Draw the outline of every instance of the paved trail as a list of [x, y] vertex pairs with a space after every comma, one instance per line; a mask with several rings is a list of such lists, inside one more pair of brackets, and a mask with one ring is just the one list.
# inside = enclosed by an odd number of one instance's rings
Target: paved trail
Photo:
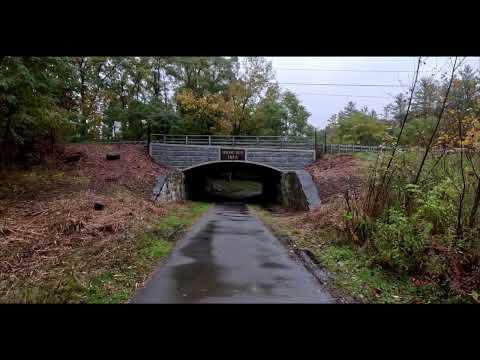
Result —
[[166, 264], [155, 272], [144, 288], [138, 290], [130, 302], [135, 303], [315, 303], [327, 303], [334, 301], [319, 285], [316, 279], [298, 262], [289, 257], [286, 249], [242, 203], [229, 203], [214, 206], [177, 245]]

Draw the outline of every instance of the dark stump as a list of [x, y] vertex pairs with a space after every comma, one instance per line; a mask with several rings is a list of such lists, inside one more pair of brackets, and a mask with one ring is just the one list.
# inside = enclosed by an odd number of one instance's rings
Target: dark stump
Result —
[[82, 156], [82, 154], [80, 153], [76, 153], [72, 154], [69, 154], [64, 157], [64, 162], [68, 163], [73, 162], [79, 161]]
[[104, 204], [99, 202], [95, 202], [94, 205], [94, 209], [97, 210], [103, 210], [105, 206]]
[[106, 156], [106, 160], [112, 161], [110, 160], [116, 160], [120, 159], [120, 154], [107, 154]]

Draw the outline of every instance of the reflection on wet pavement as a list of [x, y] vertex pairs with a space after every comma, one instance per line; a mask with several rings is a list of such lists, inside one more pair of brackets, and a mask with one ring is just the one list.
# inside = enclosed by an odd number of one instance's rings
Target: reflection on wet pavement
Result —
[[157, 271], [143, 289], [140, 289], [130, 302], [137, 303], [157, 303], [202, 302], [212, 303], [227, 302], [235, 303], [280, 302], [311, 302], [316, 303], [331, 302], [329, 295], [319, 287], [318, 283], [302, 265], [289, 258], [287, 251], [279, 242], [242, 203], [224, 203], [213, 207], [205, 217], [201, 219], [180, 243], [166, 264]]

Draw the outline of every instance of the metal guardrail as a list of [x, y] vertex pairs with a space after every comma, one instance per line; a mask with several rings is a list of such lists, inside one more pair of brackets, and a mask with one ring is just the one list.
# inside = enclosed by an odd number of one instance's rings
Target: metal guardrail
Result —
[[255, 147], [262, 147], [286, 149], [302, 149], [315, 150], [319, 153], [343, 153], [366, 152], [379, 152], [389, 150], [389, 147], [381, 146], [372, 146], [349, 144], [324, 144], [316, 142], [314, 138], [279, 136], [234, 136], [212, 135], [181, 135], [151, 134], [151, 142], [156, 143], [184, 145], [228, 146]]
[[388, 150], [392, 149], [390, 147], [380, 146], [370, 146], [351, 144], [318, 144], [317, 150], [322, 152], [329, 153], [343, 153], [366, 152], [379, 152]]
[[100, 144], [107, 144], [105, 145], [114, 144], [122, 144], [141, 145], [145, 145], [149, 142], [146, 140], [131, 141], [125, 140], [101, 140], [93, 143]]
[[173, 144], [194, 145], [219, 146], [230, 146], [253, 147], [264, 147], [290, 149], [309, 149], [313, 150], [315, 148], [314, 139], [299, 137], [265, 136], [233, 136], [211, 135], [179, 135], [151, 134], [151, 141], [155, 143]]
[[[342, 153], [365, 152], [385, 152], [393, 150], [393, 146], [370, 146], [350, 144], [317, 144], [317, 153]], [[443, 148], [437, 147], [430, 149], [429, 154], [436, 156], [446, 155], [457, 154], [463, 151], [464, 153], [475, 154], [480, 153], [480, 152], [472, 149], [464, 148], [465, 149], [457, 148]], [[404, 151], [410, 153], [417, 153], [423, 155], [425, 151], [425, 148], [415, 147], [408, 147], [400, 146], [396, 149], [399, 151]]]

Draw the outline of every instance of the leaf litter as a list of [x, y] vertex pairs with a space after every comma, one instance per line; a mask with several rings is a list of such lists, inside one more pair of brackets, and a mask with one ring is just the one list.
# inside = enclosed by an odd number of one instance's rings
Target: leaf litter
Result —
[[[18, 283], [22, 281], [39, 282], [50, 277], [50, 268], [57, 266], [65, 266], [63, 262], [72, 252], [85, 250], [96, 254], [89, 260], [92, 266], [103, 257], [114, 256], [116, 247], [121, 246], [122, 237], [129, 230], [154, 217], [164, 216], [175, 204], [160, 204], [152, 202], [149, 198], [155, 182], [155, 177], [165, 172], [166, 168], [152, 162], [141, 145], [68, 144], [63, 146], [58, 146], [50, 157], [46, 166], [36, 168], [31, 171], [13, 171], [1, 174], [0, 181], [0, 299], [11, 291], [12, 283]], [[81, 154], [80, 160], [75, 162], [64, 162], [65, 157], [73, 153]], [[106, 153], [120, 154], [120, 160], [106, 161]], [[94, 210], [94, 202], [101, 202], [106, 206], [100, 211]]]

